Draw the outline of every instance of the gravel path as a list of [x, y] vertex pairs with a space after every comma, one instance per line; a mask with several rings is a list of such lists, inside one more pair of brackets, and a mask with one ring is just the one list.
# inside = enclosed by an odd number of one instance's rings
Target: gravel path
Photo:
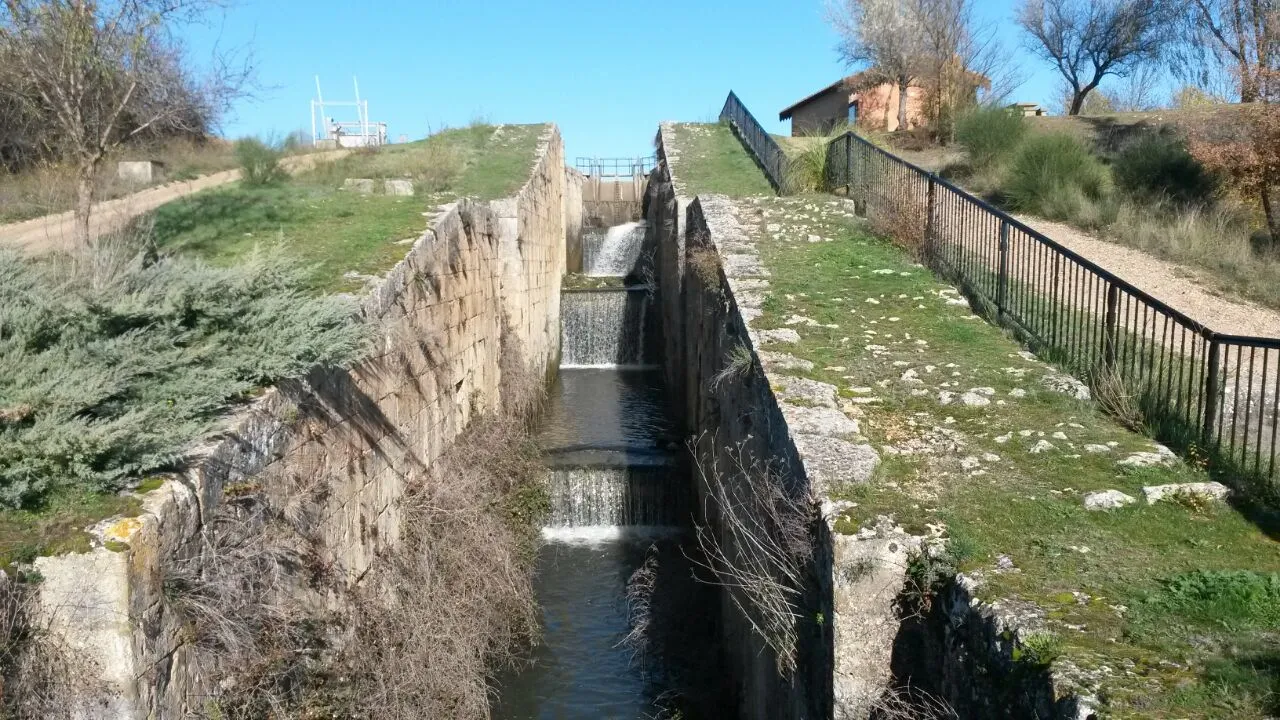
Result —
[[1022, 222], [1203, 324], [1219, 332], [1230, 334], [1269, 337], [1280, 337], [1280, 313], [1245, 300], [1225, 297], [1215, 292], [1207, 282], [1201, 281], [1194, 270], [1152, 256], [1144, 252], [1098, 239], [1068, 225], [1025, 216], [1017, 216]]
[[[223, 185], [240, 179], [240, 170], [236, 169], [205, 175], [190, 181], [174, 182], [140, 191], [124, 197], [94, 204], [90, 220], [90, 234], [95, 238], [120, 228], [130, 220], [164, 204], [199, 191]], [[6, 225], [0, 225], [0, 248], [9, 248], [32, 254], [69, 249], [73, 241], [74, 216], [69, 211]], [[317, 162], [337, 160], [348, 154], [348, 150], [336, 150], [285, 158], [281, 163], [287, 171], [294, 174], [314, 168]]]

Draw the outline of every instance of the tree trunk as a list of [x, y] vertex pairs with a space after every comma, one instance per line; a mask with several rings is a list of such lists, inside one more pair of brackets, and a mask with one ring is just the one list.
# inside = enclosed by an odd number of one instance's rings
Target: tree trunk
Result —
[[89, 247], [91, 243], [90, 228], [90, 221], [94, 192], [94, 181], [97, 162], [93, 161], [82, 162], [77, 174], [76, 197], [74, 212], [73, 238], [77, 246], [83, 248]]
[[1280, 248], [1280, 218], [1277, 214], [1277, 209], [1271, 198], [1271, 185], [1264, 183], [1260, 191], [1260, 197], [1265, 219], [1270, 236], [1272, 248]]
[[1073, 116], [1078, 116], [1081, 112], [1087, 92], [1076, 91], [1073, 95], [1070, 107], [1068, 111], [1068, 115]]
[[908, 130], [907, 111], [907, 105], [909, 81], [905, 78], [900, 77], [898, 85], [899, 94], [898, 105], [898, 130], [904, 132]]

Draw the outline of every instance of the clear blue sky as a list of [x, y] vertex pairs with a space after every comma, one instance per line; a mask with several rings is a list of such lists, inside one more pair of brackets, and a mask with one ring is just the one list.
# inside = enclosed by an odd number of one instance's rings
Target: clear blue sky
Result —
[[[784, 107], [845, 74], [833, 48], [837, 39], [824, 22], [821, 0], [647, 0], [469, 0], [386, 0], [367, 2], [240, 0], [230, 10], [187, 32], [194, 59], [205, 57], [215, 40], [223, 46], [252, 45], [263, 89], [255, 101], [241, 103], [223, 125], [224, 135], [277, 135], [309, 127], [308, 111], [318, 73], [327, 99], [353, 99], [351, 76], [358, 76], [362, 96], [370, 101], [370, 119], [388, 122], [391, 136], [418, 139], [441, 127], [465, 125], [478, 116], [496, 123], [556, 122], [564, 133], [569, 157], [648, 155], [660, 120], [705, 121], [715, 119], [728, 89], [734, 89], [770, 131], [787, 131], [776, 115]], [[995, 21], [1025, 80], [1014, 99], [1052, 105], [1057, 85], [1053, 70], [1026, 52], [1011, 19], [1014, 0], [980, 2], [980, 12]]]

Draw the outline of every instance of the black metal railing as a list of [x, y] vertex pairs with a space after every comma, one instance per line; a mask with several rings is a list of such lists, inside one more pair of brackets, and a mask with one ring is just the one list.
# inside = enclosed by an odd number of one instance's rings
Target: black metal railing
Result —
[[1277, 450], [1280, 443], [1280, 338], [1220, 334], [953, 184], [891, 154], [851, 132], [832, 140], [827, 151], [827, 190], [846, 193], [876, 228], [910, 246], [930, 267], [957, 283], [993, 317], [1019, 330], [1038, 351], [1088, 380], [1097, 397], [1113, 411], [1141, 418], [1153, 433], [1175, 442], [1241, 479], [1277, 480]]
[[653, 170], [656, 165], [656, 157], [651, 155], [645, 157], [621, 158], [576, 157], [575, 168], [585, 175], [603, 179], [624, 178], [629, 179], [638, 175], [646, 175]]
[[720, 115], [721, 121], [728, 121], [761, 166], [770, 182], [776, 190], [781, 191], [784, 186], [786, 159], [783, 152], [776, 142], [749, 111], [733, 91], [730, 91]]

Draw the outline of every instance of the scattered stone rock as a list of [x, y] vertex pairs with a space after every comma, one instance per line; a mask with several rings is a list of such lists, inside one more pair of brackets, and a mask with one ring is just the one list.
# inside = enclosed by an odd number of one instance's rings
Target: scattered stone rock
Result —
[[981, 407], [990, 405], [991, 401], [986, 397], [973, 391], [969, 391], [960, 396], [961, 403], [967, 406], [974, 407]]
[[1109, 446], [1101, 444], [1085, 444], [1084, 449], [1087, 453], [1098, 454], [1110, 453], [1112, 450]]
[[798, 343], [801, 338], [796, 330], [789, 328], [781, 328], [770, 330], [761, 330], [758, 334], [762, 345], [777, 344], [777, 343], [792, 344]]
[[784, 320], [784, 324], [788, 326], [800, 325], [813, 326], [818, 326], [819, 324], [816, 320], [799, 314], [793, 314]]
[[941, 405], [948, 405], [953, 402], [956, 396], [955, 393], [948, 391], [940, 391], [938, 395], [938, 400]]
[[1083, 500], [1085, 508], [1091, 510], [1107, 510], [1122, 507], [1136, 502], [1135, 498], [1120, 491], [1112, 489], [1086, 494]]
[[1068, 439], [1065, 433], [1060, 431], [1057, 431], [1052, 434], [1052, 438], [1064, 441]]
[[1148, 467], [1165, 464], [1169, 463], [1176, 458], [1157, 452], [1135, 452], [1118, 461], [1119, 465], [1131, 467]]
[[1011, 434], [1005, 434], [994, 438], [995, 442], [999, 444], [1004, 444], [1008, 442], [1011, 438]]
[[1039, 454], [1056, 449], [1056, 446], [1046, 440], [1040, 439], [1029, 451], [1030, 453]]
[[1000, 571], [1010, 571], [1017, 568], [1011, 558], [1007, 555], [1001, 554], [996, 558], [996, 569]]
[[1178, 483], [1144, 487], [1143, 492], [1147, 503], [1152, 504], [1181, 495], [1193, 496], [1218, 502], [1225, 501], [1232, 491], [1226, 486], [1217, 482], [1199, 482], [1197, 483]]
[[793, 440], [803, 461], [807, 475], [818, 486], [819, 494], [824, 494], [844, 485], [869, 481], [879, 461], [879, 456], [871, 446], [855, 444], [835, 438], [799, 433], [794, 433]]
[[1079, 400], [1088, 400], [1092, 398], [1088, 386], [1076, 378], [1066, 375], [1045, 375], [1042, 380], [1042, 384], [1050, 390], [1064, 394]]
[[1027, 395], [1027, 390], [1020, 388], [1016, 388], [1009, 391], [1009, 396], [1015, 398], [1025, 398]]

